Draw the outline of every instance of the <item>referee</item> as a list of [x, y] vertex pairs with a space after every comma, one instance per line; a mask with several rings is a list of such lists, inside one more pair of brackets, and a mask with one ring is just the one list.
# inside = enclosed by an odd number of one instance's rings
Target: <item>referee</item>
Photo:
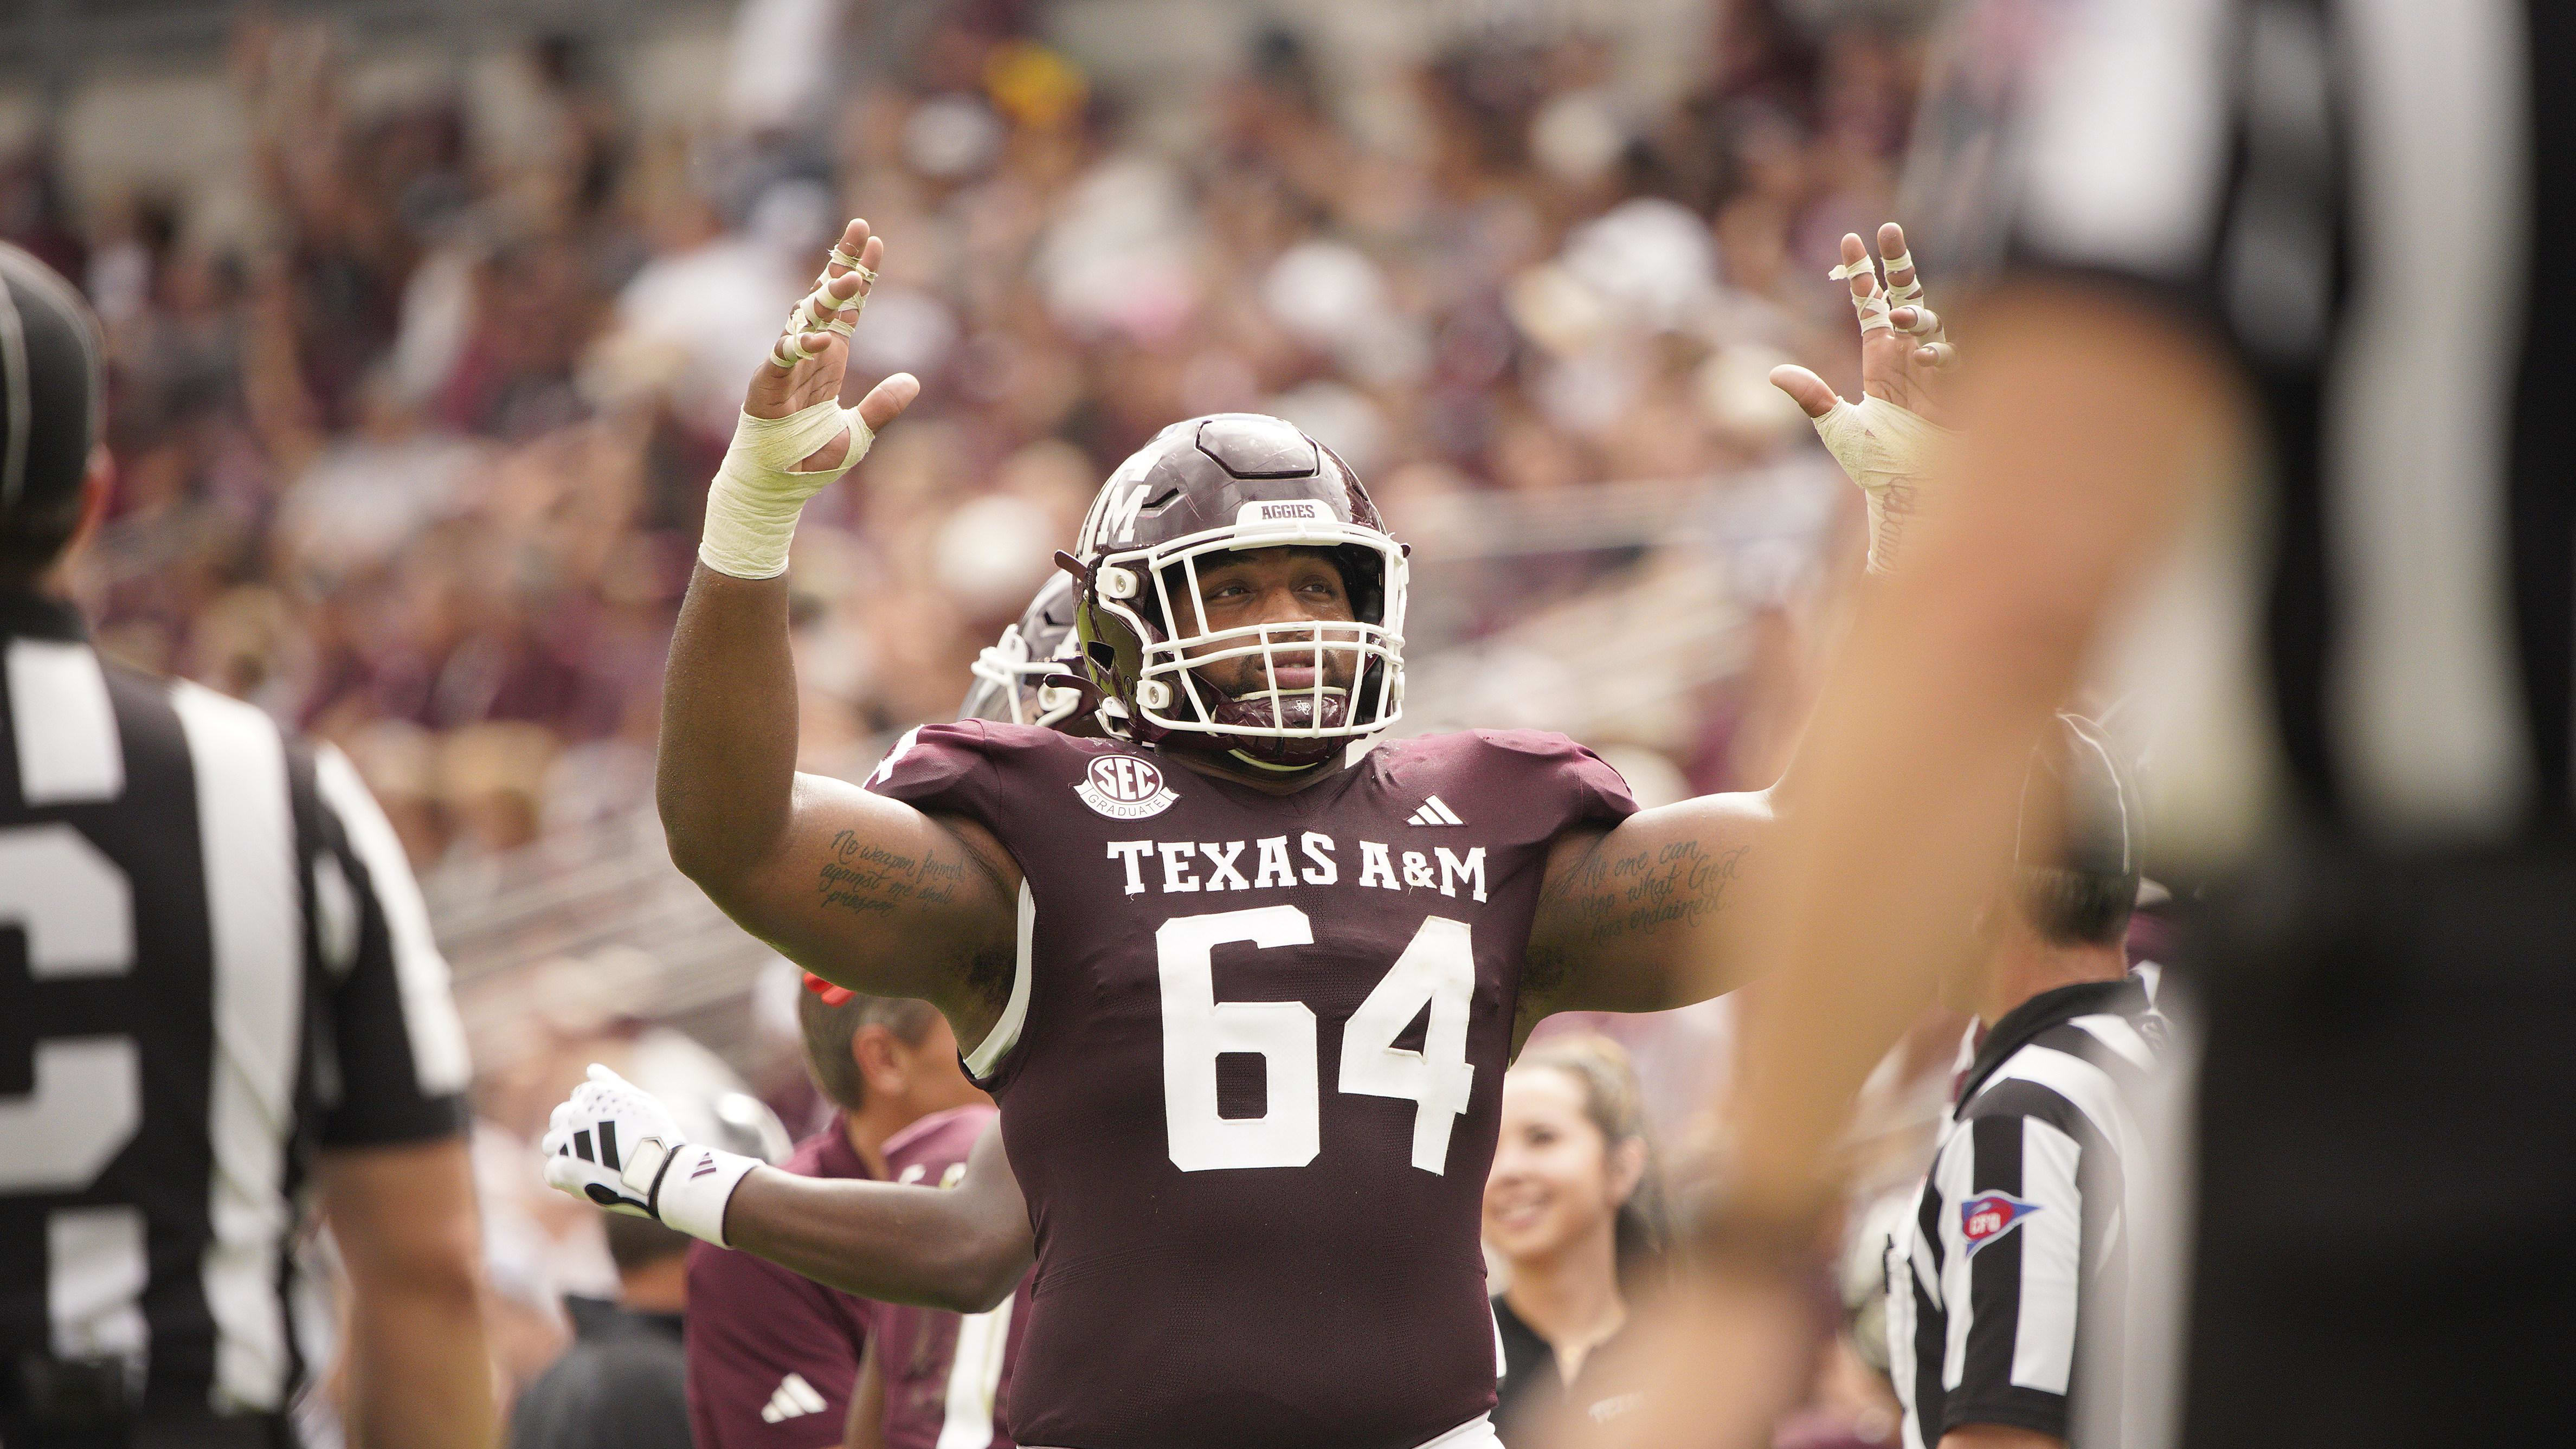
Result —
[[[2136, 1274], [2172, 1274], [2179, 1265], [2139, 1246], [2130, 1195], [2146, 1191], [2156, 1164], [2138, 1108], [2167, 1029], [2151, 998], [2152, 967], [2131, 973], [2124, 942], [2140, 880], [2132, 814], [2135, 791], [2093, 722], [2063, 713], [2033, 755], [2012, 883], [1988, 916], [1988, 947], [1942, 978], [1943, 1004], [1973, 1015], [1953, 1109], [1912, 1216], [1888, 1244], [1886, 1325], [1891, 1380], [1903, 1409], [1904, 1449], [2014, 1442], [2061, 1444], [2073, 1437], [2069, 1393], [2080, 1380], [2091, 1408], [2118, 1398], [2127, 1283]], [[2038, 806], [2060, 804], [2063, 825]]]
[[353, 1291], [346, 1323], [350, 1439], [368, 1446], [487, 1446], [494, 1435], [489, 1368], [478, 1316], [478, 1240], [460, 1113], [466, 1051], [422, 904], [390, 828], [343, 757], [289, 739], [261, 712], [195, 686], [145, 677], [101, 660], [62, 593], [65, 558], [102, 515], [108, 485], [99, 332], [73, 287], [24, 251], [0, 244], [0, 1445], [276, 1449], [294, 1442], [287, 1411], [318, 1353], [293, 1244], [309, 1193], [330, 1225]]
[[1920, 537], [1920, 565], [1862, 602], [1801, 747], [1820, 766], [1782, 853], [1769, 949], [1788, 969], [1747, 1037], [1739, 1192], [1710, 1235], [1740, 1249], [1710, 1284], [1696, 1343], [1794, 1312], [1786, 1284], [1761, 1272], [1828, 1198], [1825, 1153], [1848, 1098], [2009, 858], [2009, 796], [2028, 742], [2091, 663], [2118, 668], [2155, 754], [2150, 868], [2202, 903], [2173, 965], [2203, 1030], [2175, 1054], [2197, 1060], [2188, 1324], [2177, 1354], [2136, 1341], [2125, 1444], [2360, 1445], [2566, 1442], [2565, 1368], [2576, 1361], [2576, 1155], [2565, 1142], [2576, 1104], [2576, 466], [2576, 347], [2559, 315], [2576, 233], [2576, 8], [2554, 0], [2095, 0], [2057, 7], [1970, 4], [1978, 85], [2009, 121], [1968, 148], [1988, 159], [1986, 192], [1947, 209], [1994, 219], [2000, 275], [1965, 322], [1959, 441], [1925, 488], [1949, 490]]

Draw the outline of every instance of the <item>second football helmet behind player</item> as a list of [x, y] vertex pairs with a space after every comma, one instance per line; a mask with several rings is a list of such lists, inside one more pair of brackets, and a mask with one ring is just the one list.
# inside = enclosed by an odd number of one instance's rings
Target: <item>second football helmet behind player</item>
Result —
[[1072, 576], [1058, 571], [1042, 584], [1020, 621], [1006, 627], [996, 644], [984, 648], [970, 669], [975, 681], [960, 708], [958, 718], [978, 718], [1043, 727], [1060, 727], [1077, 734], [1100, 733], [1075, 718], [1082, 710], [1086, 690], [1075, 682], [1080, 676], [1079, 650], [1074, 637], [1075, 591]]
[[[1143, 742], [1199, 737], [1258, 767], [1294, 770], [1328, 759], [1350, 741], [1384, 729], [1400, 716], [1403, 686], [1402, 631], [1407, 579], [1406, 551], [1387, 532], [1360, 479], [1332, 451], [1280, 418], [1240, 413], [1193, 418], [1170, 426], [1121, 464], [1101, 489], [1080, 531], [1076, 553], [1085, 574], [1076, 612], [1084, 658], [1095, 684], [1125, 711], [1133, 737]], [[1212, 628], [1200, 595], [1200, 570], [1224, 552], [1305, 547], [1330, 554], [1351, 600], [1352, 620], [1264, 623]], [[1207, 665], [1253, 657], [1262, 663], [1255, 687], [1227, 693], [1208, 682]], [[1281, 669], [1307, 671], [1308, 683], [1281, 685]]]

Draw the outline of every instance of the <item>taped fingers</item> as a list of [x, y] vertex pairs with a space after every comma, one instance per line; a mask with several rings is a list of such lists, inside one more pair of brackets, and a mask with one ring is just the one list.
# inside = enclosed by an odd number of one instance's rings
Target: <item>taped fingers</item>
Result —
[[1903, 226], [1891, 221], [1882, 224], [1875, 233], [1876, 249], [1882, 260], [1885, 282], [1891, 307], [1901, 308], [1921, 300], [1923, 293], [1918, 270], [1910, 253]]
[[[856, 269], [839, 277], [827, 276], [819, 277], [815, 286], [797, 305], [790, 317], [788, 329], [799, 332], [824, 331], [846, 336], [854, 332], [856, 319], [863, 313], [871, 274]], [[856, 276], [860, 280], [854, 292], [844, 294], [835, 290], [834, 283]]]
[[[787, 370], [821, 353], [825, 344], [805, 340], [811, 334], [851, 336], [878, 274], [843, 244], [836, 243], [830, 255], [830, 263], [848, 269], [835, 276], [827, 269], [792, 310], [770, 359], [774, 365]], [[836, 285], [853, 279], [852, 290], [844, 294]]]
[[792, 326], [783, 331], [769, 360], [775, 366], [783, 370], [791, 370], [802, 362], [822, 353], [829, 343], [819, 336], [809, 345], [805, 334], [798, 333]]
[[1886, 257], [1883, 262], [1891, 306], [1902, 307], [1919, 301], [1924, 292], [1918, 272], [1909, 250], [1900, 250], [1894, 255]]
[[1852, 281], [1852, 300], [1863, 333], [1895, 327], [1888, 317], [1891, 304], [1879, 287], [1875, 267], [1865, 255], [1859, 261], [1848, 261], [1832, 269], [1828, 274], [1831, 279]]

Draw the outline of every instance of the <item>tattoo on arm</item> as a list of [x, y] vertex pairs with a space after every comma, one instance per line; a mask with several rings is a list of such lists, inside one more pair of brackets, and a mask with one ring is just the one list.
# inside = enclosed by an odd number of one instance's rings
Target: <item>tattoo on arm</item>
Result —
[[889, 913], [899, 906], [916, 903], [941, 905], [953, 902], [965, 876], [966, 863], [913, 856], [863, 841], [851, 831], [841, 831], [825, 848], [817, 885], [821, 906], [862, 915]]
[[1544, 987], [1557, 987], [1584, 955], [1670, 926], [1692, 927], [1719, 911], [1750, 846], [1711, 850], [1695, 840], [1673, 841], [1622, 854], [1608, 850], [1606, 839], [1569, 872], [1546, 904], [1565, 915], [1554, 934], [1557, 945], [1544, 969]]

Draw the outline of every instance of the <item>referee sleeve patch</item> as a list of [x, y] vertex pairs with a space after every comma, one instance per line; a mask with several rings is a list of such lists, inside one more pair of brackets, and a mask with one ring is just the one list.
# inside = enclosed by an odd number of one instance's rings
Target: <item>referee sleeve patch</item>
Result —
[[1989, 1191], [1966, 1199], [1959, 1206], [1967, 1255], [1972, 1257], [2017, 1228], [2030, 1216], [2042, 1210], [2042, 1205], [2005, 1192]]

